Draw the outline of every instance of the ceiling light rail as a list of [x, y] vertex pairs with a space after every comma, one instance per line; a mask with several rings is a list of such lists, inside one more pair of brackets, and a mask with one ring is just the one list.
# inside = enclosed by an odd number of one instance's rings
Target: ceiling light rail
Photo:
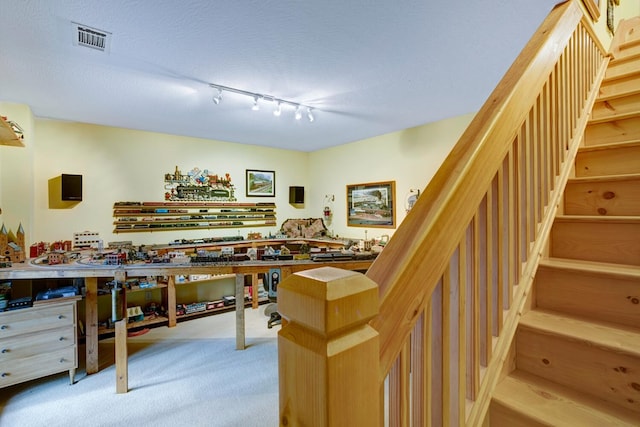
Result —
[[313, 112], [313, 108], [302, 104], [274, 97], [274, 96], [247, 91], [227, 86], [210, 83], [210, 87], [216, 90], [216, 91], [212, 99], [216, 105], [221, 103], [224, 91], [246, 96], [252, 99], [251, 109], [255, 111], [260, 109], [259, 102], [270, 102], [275, 103], [276, 106], [273, 112], [275, 116], [281, 116], [283, 105], [288, 105], [294, 108], [295, 112], [294, 116], [296, 120], [300, 120], [303, 116], [302, 110], [305, 110], [307, 119], [312, 123], [315, 119]]

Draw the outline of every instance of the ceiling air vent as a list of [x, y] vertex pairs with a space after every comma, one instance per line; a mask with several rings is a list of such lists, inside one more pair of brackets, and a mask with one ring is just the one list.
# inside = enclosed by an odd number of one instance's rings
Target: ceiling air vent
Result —
[[111, 33], [84, 25], [72, 22], [73, 30], [73, 39], [74, 45], [86, 47], [109, 53], [111, 37]]

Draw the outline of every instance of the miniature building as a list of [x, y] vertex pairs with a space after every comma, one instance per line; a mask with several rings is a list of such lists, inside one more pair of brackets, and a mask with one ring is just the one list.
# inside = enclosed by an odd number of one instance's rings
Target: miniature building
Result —
[[54, 251], [59, 251], [63, 252], [67, 251], [71, 251], [71, 241], [67, 240], [68, 241], [57, 241], [50, 244], [50, 246], [49, 250]]
[[26, 253], [24, 249], [24, 242], [25, 238], [24, 234], [24, 230], [21, 223], [15, 236], [8, 232], [4, 224], [0, 230], [0, 254], [4, 256], [12, 262], [24, 262], [26, 258]]
[[48, 264], [50, 265], [54, 265], [66, 263], [66, 257], [64, 253], [58, 252], [52, 252], [48, 254]]
[[47, 249], [47, 247], [44, 242], [37, 242], [39, 243], [35, 243], [30, 246], [30, 258], [36, 258], [46, 253]]
[[118, 265], [125, 264], [126, 262], [126, 254], [124, 253], [114, 253], [110, 254], [106, 254], [105, 257], [105, 264], [108, 265]]
[[78, 249], [79, 248], [89, 248], [93, 246], [96, 247], [102, 245], [102, 241], [99, 237], [99, 233], [97, 232], [83, 231], [83, 232], [74, 233], [74, 248]]

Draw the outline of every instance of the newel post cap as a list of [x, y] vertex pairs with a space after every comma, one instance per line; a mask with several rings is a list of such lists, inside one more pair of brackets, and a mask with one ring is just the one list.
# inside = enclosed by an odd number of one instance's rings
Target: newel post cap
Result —
[[328, 336], [367, 322], [377, 315], [379, 306], [378, 287], [373, 281], [361, 273], [333, 267], [323, 267], [299, 272], [287, 277], [278, 288], [278, 311], [288, 321], [310, 329], [324, 336]]

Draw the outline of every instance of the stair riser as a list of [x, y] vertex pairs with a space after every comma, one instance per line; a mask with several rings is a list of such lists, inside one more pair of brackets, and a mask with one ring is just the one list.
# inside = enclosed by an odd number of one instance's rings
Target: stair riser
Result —
[[608, 144], [631, 141], [635, 141], [640, 139], [640, 118], [635, 117], [633, 118], [625, 119], [593, 124], [589, 124], [586, 129], [584, 139], [586, 146], [590, 146]]
[[[597, 101], [594, 105], [591, 116], [591, 121], [602, 120], [616, 120], [617, 117], [631, 115], [640, 113], [640, 94], [634, 94], [618, 98], [601, 101]], [[639, 86], [634, 89], [638, 90]]]
[[636, 277], [623, 277], [605, 273], [579, 271], [559, 269], [548, 267], [540, 267], [535, 276], [536, 301], [537, 307], [607, 322], [617, 323], [634, 327], [640, 324], [640, 280]]
[[634, 411], [640, 413], [640, 359], [627, 354], [617, 352], [613, 349], [600, 348], [591, 343], [568, 339], [524, 327], [520, 327], [517, 333], [516, 341], [517, 357], [516, 361], [517, 369], [523, 370], [563, 385]]
[[573, 222], [560, 221], [556, 220], [552, 229], [550, 255], [552, 257], [603, 262], [640, 266], [640, 222], [585, 222], [581, 221]]
[[623, 96], [636, 92], [640, 86], [640, 73], [609, 81], [604, 81], [600, 88], [598, 98], [601, 99], [606, 99]]
[[588, 177], [640, 173], [640, 145], [629, 145], [608, 149], [579, 151], [576, 158], [576, 167], [575, 169], [577, 177]]
[[493, 400], [490, 405], [489, 412], [490, 425], [498, 427], [500, 426], [519, 427], [548, 427], [549, 425], [537, 421], [526, 415], [525, 413], [516, 411], [501, 404]]
[[627, 77], [640, 71], [640, 61], [638, 57], [632, 57], [628, 56], [623, 59], [616, 60], [609, 63], [604, 79], [603, 84], [604, 85], [611, 83], [614, 79], [618, 79], [622, 77]]
[[636, 43], [634, 43], [634, 44], [624, 48], [616, 55], [616, 58], [623, 58], [629, 56], [637, 55], [640, 54], [640, 44]]
[[640, 177], [626, 179], [625, 181], [621, 180], [586, 182], [569, 182], [565, 190], [565, 208], [564, 213], [568, 215], [582, 215], [623, 216], [640, 215]]

